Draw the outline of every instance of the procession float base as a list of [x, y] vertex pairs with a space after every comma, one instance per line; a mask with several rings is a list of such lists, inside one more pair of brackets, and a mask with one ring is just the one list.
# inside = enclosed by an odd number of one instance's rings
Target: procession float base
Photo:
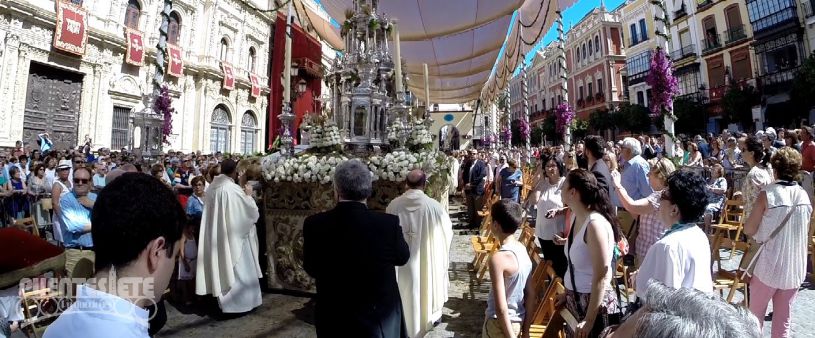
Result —
[[[280, 182], [268, 182], [264, 189], [267, 255], [268, 259], [267, 273], [268, 288], [276, 289], [315, 292], [315, 281], [303, 270], [303, 242], [302, 231], [304, 219], [309, 216], [333, 208], [336, 204], [332, 184]], [[380, 180], [373, 182], [373, 193], [368, 202], [368, 208], [382, 212], [392, 200], [402, 194], [404, 184], [397, 182]], [[448, 202], [448, 187], [425, 190], [431, 197], [441, 202], [446, 209]], [[429, 186], [435, 185], [431, 178]]]

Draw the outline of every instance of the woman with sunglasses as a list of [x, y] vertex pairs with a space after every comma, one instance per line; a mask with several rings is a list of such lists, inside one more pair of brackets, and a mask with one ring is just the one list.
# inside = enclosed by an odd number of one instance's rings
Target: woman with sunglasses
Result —
[[713, 285], [711, 275], [711, 251], [707, 236], [703, 230], [696, 224], [704, 212], [707, 205], [707, 193], [704, 179], [690, 171], [677, 171], [668, 176], [666, 187], [661, 192], [658, 211], [660, 221], [670, 226], [649, 249], [638, 271], [633, 272], [631, 276], [638, 298], [645, 300], [649, 280], [653, 279], [673, 288], [692, 288], [705, 292], [713, 292]]
[[29, 193], [35, 197], [39, 197], [43, 195], [47, 192], [46, 186], [45, 171], [45, 164], [39, 163], [34, 166], [35, 167], [29, 180]]
[[653, 159], [649, 161], [650, 168], [648, 176], [648, 181], [651, 187], [655, 191], [647, 197], [637, 200], [633, 200], [629, 195], [625, 188], [621, 183], [621, 176], [619, 172], [612, 172], [612, 180], [619, 198], [626, 211], [635, 215], [640, 215], [640, 222], [635, 243], [635, 253], [638, 263], [643, 261], [648, 250], [653, 243], [657, 241], [666, 228], [670, 226], [665, 224], [660, 220], [658, 212], [659, 208], [659, 197], [661, 193], [666, 187], [666, 181], [669, 175], [673, 173], [676, 169], [672, 161], [666, 158], [657, 160]]

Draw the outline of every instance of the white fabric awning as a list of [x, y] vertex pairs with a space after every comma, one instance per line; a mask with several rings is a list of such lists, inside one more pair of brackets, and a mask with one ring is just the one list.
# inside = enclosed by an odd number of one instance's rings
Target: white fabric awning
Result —
[[[409, 78], [408, 87], [418, 97], [424, 100], [424, 87], [423, 64], [428, 63], [431, 103], [464, 103], [481, 97], [489, 100], [502, 90], [521, 58], [540, 40], [556, 19], [556, 11], [570, 6], [578, 0], [379, 0], [379, 13], [397, 20], [402, 44], [402, 56], [406, 61], [405, 68]], [[340, 23], [344, 21], [346, 9], [353, 8], [353, 0], [321, 0], [322, 5], [330, 16]], [[504, 53], [498, 53], [505, 42], [507, 47]], [[509, 35], [507, 33], [511, 23], [513, 27]], [[490, 75], [494, 65], [496, 71]]]

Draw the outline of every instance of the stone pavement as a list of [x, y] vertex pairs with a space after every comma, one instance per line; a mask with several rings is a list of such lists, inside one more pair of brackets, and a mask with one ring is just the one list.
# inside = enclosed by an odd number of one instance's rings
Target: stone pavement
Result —
[[[249, 314], [238, 318], [226, 319], [214, 318], [210, 316], [181, 311], [168, 304], [168, 322], [157, 337], [293, 337], [316, 337], [313, 322], [313, 300], [302, 295], [293, 295], [265, 293], [262, 306]], [[456, 229], [451, 251], [449, 299], [445, 306], [441, 323], [425, 337], [480, 337], [489, 286], [488, 275], [481, 284], [476, 282], [473, 273], [469, 271], [471, 261], [473, 257], [469, 242], [470, 232]], [[799, 293], [794, 305], [792, 329], [795, 337], [815, 337], [815, 287], [807, 282]], [[463, 207], [460, 200], [452, 199], [450, 208], [454, 221], [454, 227], [458, 226], [463, 218]], [[764, 337], [770, 337], [770, 321], [765, 321]], [[736, 295], [736, 301], [740, 301], [743, 295]], [[740, 257], [736, 256], [733, 261], [737, 261]]]

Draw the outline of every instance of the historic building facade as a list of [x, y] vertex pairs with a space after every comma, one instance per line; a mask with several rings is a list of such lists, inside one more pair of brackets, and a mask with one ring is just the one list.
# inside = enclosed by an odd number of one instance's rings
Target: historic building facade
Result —
[[[0, 146], [12, 146], [16, 140], [23, 140], [30, 147], [35, 147], [37, 133], [48, 132], [59, 147], [70, 147], [84, 143], [85, 137], [91, 138], [93, 147], [160, 149], [161, 121], [148, 112], [153, 89], [154, 61], [161, 22], [162, 0], [75, 0], [71, 1], [27, 0], [5, 0], [0, 3], [0, 94], [4, 99], [0, 107]], [[262, 150], [267, 108], [270, 28], [274, 17], [256, 12], [251, 6], [265, 8], [268, 4], [258, 5], [256, 1], [175, 0], [169, 16], [168, 41], [171, 45], [167, 69], [172, 75], [165, 75], [165, 82], [173, 99], [172, 132], [164, 149], [188, 151], [249, 153]]]
[[625, 51], [623, 43], [621, 17], [618, 9], [610, 12], [602, 5], [590, 12], [567, 32], [566, 48], [568, 76], [569, 102], [575, 109], [577, 116], [586, 120], [591, 112], [599, 110], [610, 110], [623, 101], [623, 87], [621, 71], [625, 66]]
[[628, 89], [629, 101], [644, 106], [648, 106], [651, 94], [650, 87], [645, 82], [653, 52], [658, 46], [654, 28], [654, 7], [649, 0], [628, 0], [620, 7], [620, 14], [622, 21], [622, 27], [623, 41], [625, 45], [626, 63], [625, 71], [627, 78], [625, 85]]

